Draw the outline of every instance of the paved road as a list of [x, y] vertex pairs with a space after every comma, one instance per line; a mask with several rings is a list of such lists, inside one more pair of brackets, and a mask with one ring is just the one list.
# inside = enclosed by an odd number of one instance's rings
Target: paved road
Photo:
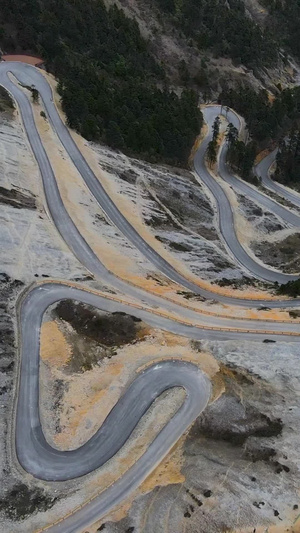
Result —
[[30, 291], [21, 306], [21, 326], [22, 352], [16, 426], [16, 449], [19, 460], [25, 470], [42, 479], [59, 481], [81, 476], [98, 468], [113, 456], [124, 444], [143, 415], [159, 395], [170, 388], [180, 387], [186, 390], [186, 396], [182, 406], [149, 446], [144, 454], [125, 475], [84, 508], [59, 524], [49, 528], [51, 532], [81, 532], [119, 503], [147, 477], [206, 406], [210, 396], [210, 382], [197, 366], [187, 362], [172, 360], [157, 363], [140, 373], [128, 387], [95, 435], [81, 447], [75, 450], [62, 452], [50, 446], [43, 434], [39, 413], [39, 334], [42, 316], [48, 306], [62, 298], [72, 298], [109, 311], [128, 311], [127, 306], [122, 306], [87, 292], [57, 284], [48, 284]]
[[[210, 106], [202, 110], [205, 120], [209, 127], [209, 134], [199, 148], [196, 154], [194, 161], [195, 170], [200, 178], [206, 185], [215, 198], [218, 211], [220, 231], [223, 237], [224, 241], [231, 253], [245, 269], [252, 273], [255, 277], [275, 282], [285, 283], [289, 280], [300, 277], [280, 273], [267, 267], [256, 258], [250, 256], [239, 242], [234, 223], [234, 214], [229, 200], [225, 191], [217, 181], [213, 179], [207, 168], [205, 167], [204, 160], [207, 147], [212, 135], [212, 125], [216, 116], [220, 113], [220, 106]], [[260, 192], [256, 189], [243, 181], [230, 174], [227, 167], [226, 162], [227, 147], [224, 143], [219, 158], [219, 172], [221, 177], [231, 186], [247, 197], [260, 204], [272, 212], [276, 214], [294, 226], [300, 227], [300, 215], [295, 214], [290, 211]], [[227, 118], [238, 130], [240, 127], [240, 123], [236, 114], [230, 111]]]
[[[88, 303], [106, 311], [121, 311], [138, 316], [153, 326], [196, 339], [245, 339], [261, 341], [265, 338], [264, 328], [273, 331], [268, 335], [268, 339], [300, 342], [299, 327], [293, 323], [268, 325], [259, 321], [244, 321], [201, 315], [155, 296], [125, 283], [108, 271], [95, 255], [81, 235], [66, 211], [60, 196], [53, 171], [36, 128], [30, 103], [25, 95], [7, 76], [7, 71], [12, 71], [22, 83], [35, 85], [42, 95], [49, 119], [71, 158], [100, 204], [123, 233], [164, 273], [188, 288], [210, 298], [215, 298], [216, 294], [201, 289], [184, 278], [147, 245], [117, 209], [106, 194], [79, 151], [59, 117], [53, 102], [50, 88], [40, 73], [27, 65], [1, 63], [0, 68], [0, 83], [10, 91], [18, 103], [28, 138], [40, 169], [49, 211], [60, 234], [78, 258], [93, 274], [122, 291], [137, 298], [145, 305], [145, 309], [138, 310], [128, 305], [117, 303], [82, 290], [55, 283], [44, 284], [29, 291], [20, 305], [21, 361], [19, 389], [16, 420], [16, 452], [22, 466], [33, 475], [42, 479], [57, 481], [81, 476], [99, 467], [119, 450], [156, 397], [171, 387], [183, 387], [186, 391], [186, 399], [179, 410], [149, 446], [146, 452], [124, 476], [89, 504], [59, 524], [48, 529], [53, 533], [81, 531], [115, 506], [148, 475], [205, 407], [210, 397], [210, 383], [194, 364], [172, 360], [154, 365], [139, 375], [127, 389], [96, 434], [78, 450], [62, 452], [51, 447], [44, 437], [39, 416], [39, 339], [42, 317], [48, 306], [57, 301], [68, 298]], [[206, 328], [191, 326], [146, 311], [146, 305], [161, 306], [185, 318], [198, 319]], [[254, 306], [287, 307], [291, 303], [284, 301], [274, 303], [260, 300], [250, 302]], [[228, 303], [249, 306], [249, 301], [222, 297], [223, 303]], [[222, 328], [241, 328], [241, 331], [219, 331], [212, 328]], [[299, 333], [293, 338], [281, 331]], [[300, 305], [300, 300], [295, 300], [292, 305]]]
[[[45, 439], [41, 425], [39, 411], [39, 345], [41, 321], [45, 310], [54, 303], [62, 299], [73, 299], [109, 312], [119, 311], [135, 315], [153, 326], [195, 339], [242, 339], [261, 340], [266, 336], [261, 333], [224, 332], [203, 330], [199, 327], [185, 325], [143, 310], [137, 310], [128, 305], [118, 303], [83, 290], [54, 283], [46, 283], [29, 291], [25, 296], [20, 306], [21, 342], [21, 362], [16, 425], [16, 450], [19, 461], [25, 470], [40, 479], [59, 481], [82, 476], [100, 467], [118, 452], [129, 437], [143, 415], [162, 392], [171, 388], [180, 387], [186, 390], [186, 399], [177, 412], [149, 446], [143, 456], [113, 485], [104, 491], [91, 502], [61, 522], [47, 529], [52, 533], [68, 533], [81, 532], [118, 504], [145, 479], [207, 405], [210, 395], [210, 383], [206, 376], [193, 364], [173, 359], [155, 364], [140, 373], [128, 387], [95, 435], [80, 448], [70, 451], [60, 451], [52, 447]], [[280, 340], [300, 342], [300, 336], [292, 337], [281, 335]], [[277, 340], [279, 335], [267, 335], [271, 339]]]
[[282, 185], [270, 178], [269, 172], [270, 168], [276, 159], [276, 155], [278, 150], [277, 149], [272, 152], [259, 163], [255, 168], [257, 176], [261, 178], [263, 185], [284, 199], [288, 200], [290, 202], [295, 206], [300, 207], [300, 195], [286, 187]]
[[[218, 170], [221, 178], [241, 194], [252, 200], [254, 203], [259, 204], [269, 211], [275, 214], [292, 226], [300, 227], [300, 215], [291, 211], [260, 191], [254, 186], [231, 174], [226, 163], [228, 147], [224, 141], [219, 154], [218, 163]], [[272, 157], [268, 155], [258, 166], [258, 175], [261, 175], [263, 183], [272, 182], [268, 175], [268, 170], [270, 166], [269, 162]], [[216, 105], [202, 109], [205, 120], [212, 125], [215, 117], [219, 115], [221, 110], [220, 106]], [[231, 122], [239, 131], [241, 127], [239, 116], [230, 110], [226, 115], [228, 122]], [[278, 186], [281, 191], [281, 196], [285, 195], [286, 199], [289, 196], [288, 191], [282, 187]], [[291, 198], [295, 198], [296, 194], [291, 194]], [[300, 206], [300, 194], [297, 198]], [[274, 162], [274, 153], [272, 156]], [[224, 107], [222, 114], [224, 114]]]
[[[92, 305], [103, 310], [118, 311], [130, 310], [130, 306], [123, 306], [91, 293], [61, 285], [52, 283], [31, 290], [21, 305], [21, 328], [22, 352], [16, 427], [16, 448], [19, 461], [26, 471], [41, 479], [59, 481], [82, 476], [98, 468], [114, 456], [124, 444], [143, 415], [158, 396], [164, 391], [172, 387], [182, 387], [186, 389], [188, 400], [183, 411], [190, 421], [194, 419], [195, 405], [197, 413], [203, 409], [209, 398], [210, 389], [208, 381], [195, 365], [171, 361], [155, 365], [140, 373], [127, 389], [98, 431], [91, 439], [78, 449], [70, 451], [60, 451], [52, 447], [46, 440], [42, 431], [39, 413], [39, 341], [41, 321], [45, 310], [52, 304], [62, 299], [72, 298]], [[180, 425], [179, 434], [182, 434], [182, 427], [186, 425], [185, 418], [181, 416], [176, 418]]]
[[[49, 211], [54, 222], [62, 237], [79, 260], [92, 273], [124, 292], [155, 305], [162, 305], [162, 299], [150, 295], [141, 290], [128, 285], [111, 274], [99, 260], [83, 238], [66, 211], [60, 196], [54, 174], [38, 133], [34, 120], [30, 103], [22, 91], [8, 79], [7, 73], [12, 71], [19, 81], [26, 85], [36, 85], [41, 95], [51, 124], [84, 180], [101, 207], [112, 221], [123, 233], [161, 272], [174, 281], [192, 291], [208, 299], [216, 299], [216, 293], [201, 288], [194, 282], [187, 279], [177, 271], [150, 246], [143, 239], [120, 212], [105, 191], [79, 150], [59, 116], [53, 102], [51, 89], [42, 74], [36, 68], [20, 63], [1, 63], [0, 68], [0, 83], [8, 89], [19, 104], [24, 125], [36, 159], [40, 168]], [[203, 180], [211, 189], [216, 198], [219, 211], [221, 231], [233, 256], [249, 271], [260, 278], [282, 283], [295, 278], [263, 267], [247, 254], [239, 242], [234, 231], [233, 216], [230, 204], [222, 188], [207, 172], [204, 162], [205, 147], [209, 141], [207, 137], [195, 158], [195, 165]], [[247, 307], [267, 306], [272, 308], [289, 306], [286, 301], [277, 302], [265, 300], [249, 300], [218, 295], [218, 300], [225, 304]], [[300, 299], [293, 301], [293, 305], [300, 305]]]

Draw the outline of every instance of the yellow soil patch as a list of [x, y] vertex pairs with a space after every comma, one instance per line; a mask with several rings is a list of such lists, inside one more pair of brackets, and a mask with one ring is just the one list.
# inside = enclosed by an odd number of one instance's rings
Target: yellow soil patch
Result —
[[[71, 209], [71, 215], [75, 222], [83, 233], [87, 241], [108, 268], [119, 276], [148, 291], [164, 296], [177, 291], [179, 286], [166, 279], [168, 286], [161, 286], [151, 279], [147, 280], [142, 276], [135, 274], [135, 266], [133, 261], [123, 256], [121, 262], [119, 251], [102, 239], [98, 232], [97, 237], [90, 233], [91, 229], [84, 226], [84, 210], [79, 204], [73, 205], [67, 195], [71, 193], [65, 190], [67, 197], [67, 210]], [[50, 159], [55, 171], [62, 196], [64, 195], [64, 180], [68, 181], [72, 191], [77, 180], [77, 186], [86, 192], [87, 190], [82, 181], [69, 161], [62, 149], [58, 148], [56, 139], [54, 143], [52, 133], [52, 144], [55, 148]], [[203, 280], [197, 278], [180, 263], [174, 263], [174, 257], [168, 255], [167, 259], [189, 279], [193, 280], [197, 285], [218, 294], [253, 299], [276, 299], [273, 295], [254, 289], [238, 290], [230, 288], [219, 287]], [[76, 133], [69, 130], [79, 148], [87, 158], [93, 169], [96, 173], [100, 173], [97, 155], [86, 145], [86, 141]], [[48, 133], [48, 142], [51, 137], [50, 128], [46, 121], [39, 116], [41, 107], [35, 104], [34, 109], [38, 128], [45, 144], [44, 134]], [[53, 90], [54, 100], [61, 118], [65, 121], [65, 116], [61, 108], [60, 98], [56, 90], [57, 83], [52, 75], [48, 74], [44, 71], [40, 71], [48, 80]], [[232, 312], [223, 307], [221, 314], [228, 314], [232, 316]], [[159, 247], [159, 252], [163, 257], [168, 252], [163, 248]], [[186, 301], [175, 295], [175, 300], [184, 302], [189, 308]], [[154, 248], [158, 248], [158, 242], [152, 237], [155, 241]], [[194, 308], [199, 306], [195, 303], [189, 307]], [[60, 245], [67, 246], [62, 239]]]
[[[122, 278], [129, 279], [134, 283], [138, 280], [138, 285], [143, 286], [145, 283], [145, 278], [138, 274], [135, 261], [128, 256], [121, 255], [121, 252], [112, 243], [107, 241], [102, 235], [97, 226], [93, 226], [91, 220], [88, 216], [87, 206], [92, 200], [91, 195], [83, 180], [59, 142], [48, 122], [39, 115], [42, 108], [38, 105], [34, 105], [33, 108], [36, 123], [52, 167], [54, 171], [61, 196], [66, 209], [82, 235], [98, 257], [102, 263], [103, 262], [107, 268]], [[102, 213], [101, 207], [97, 206], [97, 212]]]
[[269, 155], [270, 151], [269, 149], [266, 149], [262, 151], [256, 156], [255, 162], [254, 164], [256, 165], [260, 163], [263, 159]]
[[[99, 156], [88, 146], [87, 142], [82, 137], [72, 130], [69, 131], [79, 149], [87, 160], [94, 173], [123, 214], [136, 229], [145, 240], [163, 257], [174, 266], [175, 269], [183, 274], [186, 278], [191, 280], [199, 286], [217, 293], [244, 298], [266, 299], [266, 293], [254, 289], [246, 291], [221, 288], [206, 281], [200, 279], [193, 275], [187, 267], [182, 262], [178, 260], [158, 241], [136, 213], [136, 209], [130, 199], [116, 193], [113, 177], [99, 168]], [[105, 265], [118, 275], [139, 286], [149, 291], [155, 291], [155, 293], [164, 295], [165, 287], [160, 287], [154, 282], [132, 273], [132, 261], [130, 266], [125, 263], [130, 260], [126, 258], [125, 262], [117, 260], [118, 256], [103, 253], [102, 244], [97, 249], [93, 247], [94, 251], [99, 254], [101, 250], [101, 257]], [[45, 72], [41, 71], [48, 81], [53, 90], [54, 100], [61, 118], [65, 121], [65, 116], [61, 107], [60, 98], [56, 90], [57, 83], [53, 77]], [[79, 227], [82, 228], [82, 222], [79, 221]], [[75, 216], [74, 209], [72, 215]], [[81, 219], [79, 215], [77, 219]], [[125, 268], [122, 268], [124, 263]]]
[[[62, 197], [69, 213], [89, 244], [107, 268], [120, 277], [148, 291], [162, 296], [166, 296], [196, 310], [207, 309], [206, 304], [191, 303], [176, 294], [179, 286], [162, 276], [165, 283], [164, 287], [152, 279], [147, 279], [136, 271], [136, 265], [134, 261], [122, 255], [122, 261], [120, 261], [120, 251], [101, 236], [100, 232], [94, 231], [90, 224], [86, 223], [86, 207], [80, 205], [79, 201], [73, 201], [76, 195], [74, 191], [77, 190], [77, 197], [80, 197], [80, 193], [89, 194], [87, 189], [78, 173], [63, 150], [58, 148], [56, 137], [50, 130], [50, 126], [40, 115], [40, 106], [34, 105], [34, 109], [36, 122], [54, 169]], [[192, 279], [198, 286], [212, 291], [218, 294], [253, 299], [276, 299], [273, 295], [254, 289], [239, 290], [228, 287], [222, 288], [195, 277], [191, 272], [184, 268], [183, 263], [175, 264], [174, 257], [167, 256], [167, 260], [172, 263], [177, 270], [182, 272], [188, 279]], [[89, 162], [93, 161], [93, 170], [99, 172], [99, 167], [96, 155], [91, 149], [86, 146], [86, 142], [77, 134], [71, 131], [73, 137], [80, 149], [84, 147], [85, 154]], [[45, 76], [52, 87], [56, 105], [63, 120], [65, 119], [56, 90], [56, 83], [52, 76], [41, 71]], [[223, 306], [218, 309], [218, 314], [236, 316], [236, 309]], [[160, 248], [159, 252], [163, 257], [165, 255]], [[262, 314], [258, 314], [256, 318], [263, 318]], [[154, 248], [157, 248], [157, 242], [154, 238], [155, 242]], [[63, 240], [60, 245], [66, 246]], [[282, 314], [279, 318], [285, 318]], [[245, 313], [246, 319], [249, 314]]]
[[211, 354], [203, 352], [198, 352], [192, 349], [188, 338], [175, 335], [169, 332], [166, 332], [162, 330], [155, 330], [152, 334], [152, 338], [149, 339], [149, 343], [143, 343], [142, 348], [142, 354], [145, 356], [150, 356], [151, 352], [153, 352], [153, 344], [156, 340], [157, 346], [155, 350], [157, 355], [154, 359], [153, 356], [150, 360], [144, 361], [144, 357], [140, 358], [141, 363], [137, 368], [138, 371], [142, 371], [157, 358], [160, 360], [171, 359], [169, 358], [186, 360], [197, 365], [211, 378], [216, 376], [219, 370], [219, 366], [217, 362]]
[[43, 59], [37, 57], [26, 55], [11, 54], [7, 54], [2, 56], [2, 60], [6, 61], [7, 62], [15, 62], [15, 61], [29, 64], [35, 66], [39, 65], [43, 63]]
[[[294, 517], [291, 517], [291, 522], [285, 521], [285, 525], [278, 525], [274, 526], [270, 525], [268, 527], [264, 526], [252, 526], [248, 528], [238, 529], [227, 531], [227, 533], [253, 533], [254, 529], [255, 529], [256, 533], [300, 533], [300, 524], [294, 522]], [[125, 518], [129, 509], [131, 505], [131, 501], [126, 504], [114, 513], [110, 515], [110, 518], [113, 522], [117, 522], [123, 518]], [[106, 520], [102, 520], [102, 522], [97, 522], [97, 527], [93, 526], [90, 533], [96, 533], [99, 525]]]
[[268, 92], [268, 99], [271, 104], [273, 104], [276, 98], [273, 93]]
[[181, 473], [181, 469], [183, 462], [183, 446], [185, 438], [186, 437], [182, 437], [174, 447], [172, 451], [169, 454], [157, 467], [143, 483], [140, 488], [140, 492], [148, 492], [152, 490], [157, 486], [165, 486], [170, 484], [174, 484], [183, 483], [185, 480], [185, 476]]
[[[289, 315], [288, 311], [284, 311], [274, 310], [271, 309], [270, 311], [263, 311], [247, 310], [246, 313], [247, 318], [252, 319], [256, 319], [270, 321], [271, 323], [266, 325], [266, 329], [272, 329], [272, 322], [277, 321], [284, 321], [296, 323], [300, 321], [300, 317], [298, 320], [297, 318], [292, 320]], [[284, 331], [284, 324], [283, 329]], [[292, 307], [292, 301], [291, 304]]]
[[[86, 433], [85, 424], [87, 418], [92, 418], [94, 422], [95, 428], [100, 427], [111, 408], [106, 399], [107, 390], [122, 371], [122, 364], [112, 364], [107, 367], [105, 374], [101, 375], [101, 380], [98, 375], [102, 373], [100, 369], [95, 369], [73, 377], [69, 383], [69, 390], [65, 398], [65, 408], [63, 412], [62, 418], [67, 426], [66, 430], [56, 435], [55, 442], [60, 448], [65, 449], [72, 447], [72, 441], [78, 438], [84, 442], [93, 434], [94, 430], [89, 434]], [[71, 405], [72, 407], [72, 413], [68, 412]]]
[[66, 364], [69, 359], [71, 355], [71, 348], [67, 342], [63, 334], [60, 330], [56, 321], [50, 321], [43, 323], [41, 330], [40, 343], [40, 351], [41, 357], [43, 361], [49, 364], [58, 368], [62, 367]]
[[[91, 436], [102, 423], [114, 404], [118, 401], [121, 392], [134, 372], [142, 370], [154, 362], [172, 358], [187, 360], [199, 365], [204, 372], [210, 376], [215, 376], [219, 369], [217, 362], [211, 355], [194, 351], [191, 347], [188, 339], [157, 330], [142, 342], [119, 349], [118, 354], [110, 360], [104, 360], [101, 367], [97, 367], [83, 373], [74, 375], [69, 380], [69, 386], [64, 398], [65, 407], [61, 415], [61, 424], [64, 429], [54, 439], [57, 445], [64, 449], [80, 445]], [[214, 392], [214, 396], [220, 394], [221, 386], [220, 384]], [[86, 429], [87, 418], [89, 427]], [[65, 375], [61, 377], [67, 379]]]
[[[136, 373], [151, 364], [165, 359], [176, 358], [190, 361], [196, 364], [208, 374], [215, 383], [212, 400], [222, 393], [223, 384], [219, 374], [219, 365], [211, 355], [193, 350], [188, 339], [158, 330], [152, 330], [151, 335], [142, 342], [122, 347], [113, 358], [103, 360], [102, 366], [80, 374], [67, 375], [58, 369], [51, 367], [51, 374], [53, 379], [63, 379], [68, 385], [64, 394], [60, 419], [61, 432], [53, 437], [55, 442], [60, 448], [67, 449], [76, 448], [91, 437], [102, 423], [128, 384], [134, 377]], [[136, 437], [133, 442], [128, 442], [118, 456], [93, 475], [85, 489], [86, 498], [100, 491], [127, 470], [142, 454], [157, 433], [165, 424], [184, 398], [183, 390], [174, 393], [174, 400], [167, 396], [162, 410], [161, 403], [157, 404], [142, 423], [142, 430], [137, 431]], [[155, 484], [182, 482], [182, 476], [180, 472], [182, 440], [150, 478], [143, 487], [143, 491], [150, 490]], [[47, 391], [41, 382], [41, 399], [45, 418], [52, 415], [51, 402], [43, 403], [43, 396]], [[54, 331], [61, 338], [57, 326]], [[46, 326], [47, 330], [52, 326]]]

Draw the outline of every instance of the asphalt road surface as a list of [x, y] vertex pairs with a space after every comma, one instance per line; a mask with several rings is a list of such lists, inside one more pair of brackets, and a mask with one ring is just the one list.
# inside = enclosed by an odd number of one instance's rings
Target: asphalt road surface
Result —
[[[143, 239], [120, 212], [108, 195], [88, 165], [59, 116], [53, 101], [51, 89], [43, 75], [34, 67], [20, 63], [4, 63], [0, 63], [0, 83], [9, 90], [18, 103], [27, 135], [40, 168], [49, 211], [54, 222], [60, 234], [81, 263], [92, 273], [124, 292], [143, 300], [150, 301], [150, 295], [139, 289], [132, 287], [112, 275], [99, 260], [83, 238], [66, 211], [60, 196], [54, 174], [35, 125], [34, 119], [30, 103], [24, 93], [8, 78], [7, 73], [12, 72], [19, 81], [26, 85], [34, 85], [39, 91], [51, 124], [85, 182], [101, 207], [112, 221], [145, 257], [169, 278], [195, 293], [209, 299], [216, 299], [216, 293], [204, 289], [178, 272], [150, 246]], [[202, 144], [195, 158], [195, 167], [201, 178], [210, 189], [215, 197], [219, 212], [220, 229], [232, 257], [254, 276], [262, 279], [284, 283], [297, 277], [281, 273], [263, 266], [248, 255], [237, 239], [235, 231], [232, 209], [228, 199], [221, 186], [210, 175], [206, 168], [204, 161], [204, 157], [209, 138], [209, 134]], [[277, 302], [265, 300], [249, 300], [218, 295], [218, 300], [225, 304], [247, 307], [267, 306], [272, 308], [278, 307], [288, 307], [286, 301]], [[151, 301], [154, 305], [162, 305], [162, 300], [152, 296]], [[292, 304], [299, 305], [300, 299]]]
[[278, 150], [277, 149], [272, 152], [259, 163], [255, 168], [257, 176], [261, 178], [262, 184], [267, 188], [278, 195], [282, 198], [289, 201], [295, 206], [300, 207], [300, 195], [270, 178], [269, 172], [270, 168], [276, 159], [276, 155]]
[[[271, 340], [300, 342], [299, 325], [291, 323], [267, 323], [251, 320], [241, 320], [203, 315], [164, 300], [132, 286], [117, 278], [105, 268], [83, 238], [66, 211], [59, 193], [55, 177], [35, 124], [31, 106], [26, 96], [8, 77], [6, 73], [11, 72], [25, 85], [34, 85], [39, 90], [50, 122], [73, 162], [98, 202], [113, 222], [159, 270], [178, 283], [208, 298], [217, 298], [215, 293], [203, 290], [177, 272], [148, 245], [117, 209], [89, 167], [60, 118], [54, 105], [50, 87], [40, 72], [30, 66], [19, 63], [0, 63], [0, 83], [9, 90], [18, 103], [25, 129], [34, 154], [40, 169], [49, 211], [59, 233], [83, 265], [96, 276], [127, 294], [139, 299], [144, 308], [137, 309], [64, 284], [49, 283], [33, 288], [25, 294], [19, 307], [19, 318], [21, 357], [19, 387], [16, 418], [16, 450], [19, 461], [26, 471], [41, 479], [58, 481], [82, 476], [98, 468], [112, 457], [122, 447], [143, 415], [158, 396], [164, 391], [174, 387], [182, 387], [186, 392], [186, 397], [181, 407], [150, 445], [145, 453], [126, 474], [83, 508], [61, 522], [49, 528], [52, 533], [82, 531], [119, 503], [145, 479], [205, 407], [210, 398], [210, 384], [208, 379], [195, 365], [174, 359], [153, 365], [143, 372], [130, 384], [97, 433], [80, 448], [70, 451], [60, 451], [54, 448], [46, 441], [41, 425], [39, 410], [39, 345], [40, 329], [43, 315], [48, 306], [62, 299], [68, 298], [80, 301], [110, 312], [121, 311], [137, 316], [153, 326], [196, 339], [237, 339], [262, 341], [266, 336], [265, 329], [271, 332], [267, 336]], [[234, 238], [229, 239], [235, 232], [232, 218], [222, 220], [221, 214], [224, 197], [217, 188], [214, 195], [218, 203], [221, 231], [229, 249], [239, 262], [259, 277], [284, 275], [264, 268], [248, 256]], [[231, 305], [281, 307], [290, 307], [290, 301], [251, 301], [217, 295], [218, 299]], [[176, 313], [181, 317], [197, 320], [201, 325], [193, 326], [163, 317], [147, 310], [147, 306], [159, 306]], [[201, 147], [196, 157], [195, 163], [203, 181], [208, 180], [207, 172]], [[300, 299], [293, 301], [292, 306], [300, 304]], [[210, 186], [217, 182], [210, 176]]]
[[[127, 389], [98, 431], [91, 439], [78, 449], [70, 451], [60, 451], [48, 444], [42, 431], [39, 413], [39, 342], [41, 322], [44, 312], [50, 305], [58, 300], [72, 298], [105, 310], [123, 311], [117, 303], [107, 300], [89, 292], [52, 283], [31, 290], [21, 305], [21, 329], [22, 351], [16, 426], [16, 448], [19, 461], [26, 471], [41, 479], [59, 481], [83, 476], [101, 466], [117, 453], [127, 440], [140, 419], [156, 398], [166, 390], [173, 387], [182, 387], [186, 390], [188, 400], [183, 412], [192, 421], [196, 405], [202, 409], [209, 399], [209, 382], [196, 366], [183, 362], [169, 361], [154, 365], [139, 374]], [[185, 419], [179, 416], [180, 428], [186, 425]]]
[[[73, 299], [109, 312], [121, 311], [130, 314], [134, 314], [152, 326], [195, 339], [245, 339], [261, 341], [265, 338], [265, 334], [254, 332], [214, 331], [186, 325], [161, 316], [104, 298], [90, 292], [65, 285], [52, 283], [46, 283], [29, 291], [24, 297], [20, 305], [21, 362], [16, 423], [16, 449], [18, 460], [25, 470], [38, 478], [50, 481], [60, 481], [82, 476], [100, 467], [118, 452], [125, 443], [141, 418], [160, 394], [170, 388], [181, 387], [186, 391], [186, 397], [181, 407], [149, 446], [143, 456], [117, 481], [80, 510], [48, 529], [52, 533], [65, 532], [80, 532], [107, 513], [118, 504], [143, 481], [168, 452], [184, 432], [206, 407], [210, 397], [210, 384], [208, 379], [194, 364], [174, 359], [155, 364], [140, 373], [128, 387], [97, 432], [81, 447], [71, 451], [61, 451], [54, 448], [46, 441], [41, 424], [39, 410], [39, 376], [40, 330], [43, 314], [50, 305], [62, 299]], [[268, 339], [300, 342], [300, 336], [274, 335], [268, 335]], [[295, 329], [299, 334], [299, 324]]]
[[[202, 110], [204, 118], [209, 127], [209, 133], [198, 149], [194, 161], [195, 170], [200, 178], [206, 185], [214, 197], [216, 201], [218, 212], [220, 230], [227, 248], [240, 264], [249, 272], [256, 277], [262, 279], [275, 282], [284, 283], [292, 279], [296, 279], [300, 276], [293, 276], [280, 273], [267, 267], [256, 258], [251, 257], [246, 251], [240, 243], [237, 236], [234, 223], [234, 214], [229, 200], [225, 191], [219, 183], [213, 178], [205, 165], [204, 159], [207, 147], [212, 135], [212, 125], [216, 116], [220, 113], [220, 106], [209, 106]], [[265, 207], [269, 210], [295, 226], [300, 227], [300, 217], [269, 198], [245, 182], [231, 175], [227, 168], [226, 159], [227, 147], [223, 144], [219, 158], [219, 171], [220, 175], [229, 185], [238, 190], [242, 194]], [[240, 126], [238, 117], [234, 113], [230, 111], [227, 118], [238, 130]]]

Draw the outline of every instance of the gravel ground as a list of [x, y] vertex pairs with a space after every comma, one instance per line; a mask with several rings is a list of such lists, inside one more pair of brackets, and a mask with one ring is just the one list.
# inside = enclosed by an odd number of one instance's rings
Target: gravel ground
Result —
[[279, 343], [275, 345], [227, 342], [219, 343], [213, 342], [201, 344], [201, 349], [211, 350], [220, 365], [220, 375], [223, 379], [225, 391], [223, 395], [208, 407], [189, 432], [184, 447], [183, 465], [181, 470], [185, 477], [185, 482], [158, 488], [135, 500], [126, 518], [116, 523], [108, 520], [102, 526], [104, 533], [122, 533], [129, 531], [148, 533], [156, 532], [181, 533], [218, 533], [222, 531], [262, 531], [271, 526], [279, 526], [278, 531], [298, 531], [290, 527], [299, 515], [299, 472], [298, 433], [300, 412], [299, 389], [299, 348], [291, 345]]

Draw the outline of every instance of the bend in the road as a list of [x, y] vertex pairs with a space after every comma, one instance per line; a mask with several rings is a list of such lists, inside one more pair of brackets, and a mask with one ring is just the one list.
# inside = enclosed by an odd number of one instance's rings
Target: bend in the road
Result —
[[289, 188], [285, 187], [274, 180], [270, 176], [270, 169], [276, 159], [276, 156], [278, 149], [276, 149], [269, 154], [269, 155], [262, 159], [258, 165], [255, 168], [256, 175], [261, 179], [263, 185], [270, 190], [297, 207], [300, 208], [300, 195], [295, 192], [291, 191]]
[[[209, 106], [204, 112], [204, 116], [209, 128], [209, 132], [206, 138], [199, 147], [194, 159], [194, 166], [197, 174], [209, 189], [216, 201], [218, 212], [220, 231], [226, 244], [232, 255], [238, 262], [243, 267], [254, 276], [258, 278], [274, 282], [284, 283], [298, 278], [298, 276], [285, 274], [270, 269], [254, 260], [246, 251], [241, 244], [237, 236], [234, 220], [234, 215], [231, 204], [226, 193], [219, 183], [212, 177], [205, 164], [205, 156], [208, 144], [212, 136], [212, 129], [213, 120], [220, 110], [219, 106]], [[236, 180], [242, 187], [245, 183], [231, 176], [230, 180]], [[235, 126], [237, 119], [235, 113], [230, 120], [235, 121]], [[222, 154], [222, 160], [227, 153], [223, 147]], [[298, 221], [300, 226], [300, 215]], [[220, 163], [223, 170], [222, 164]]]
[[[201, 288], [195, 283], [187, 279], [178, 272], [142, 239], [138, 233], [128, 222], [115, 206], [89, 167], [59, 116], [53, 102], [51, 89], [47, 81], [37, 70], [30, 66], [21, 64], [9, 64], [1, 63], [0, 68], [0, 81], [12, 94], [14, 98], [18, 101], [25, 127], [36, 158], [40, 167], [49, 210], [58, 229], [64, 239], [82, 263], [93, 273], [97, 276], [105, 279], [124, 292], [130, 293], [137, 297], [149, 300], [150, 295], [139, 289], [133, 287], [112, 275], [99, 260], [83, 238], [65, 210], [61, 199], [53, 172], [36, 128], [31, 107], [25, 95], [9, 79], [6, 73], [11, 71], [21, 82], [26, 84], [34, 82], [40, 92], [53, 127], [63, 141], [66, 148], [71, 150], [71, 158], [78, 169], [83, 173], [83, 177], [101, 206], [115, 224], [129, 239], [158, 269], [175, 282], [208, 299], [216, 298], [223, 303], [248, 307], [267, 305], [271, 307], [278, 307], [275, 301], [261, 300], [253, 301], [227, 297]], [[226, 227], [223, 223], [222, 230], [229, 241], [229, 248], [240, 256], [241, 262], [248, 270], [250, 262], [258, 277], [269, 278], [273, 281], [285, 282], [292, 277], [263, 268], [248, 256], [230, 230], [234, 226], [232, 220], [232, 226]], [[286, 307], [290, 305], [285, 301], [280, 301], [279, 307]], [[226, 204], [224, 209], [231, 214], [231, 207]], [[155, 305], [163, 300], [155, 297]], [[216, 183], [209, 174], [210, 184]], [[300, 301], [294, 301], [292, 305], [298, 305]], [[195, 161], [200, 157], [198, 152]], [[225, 202], [228, 200], [225, 194]], [[204, 147], [207, 140], [203, 142]]]
[[[258, 322], [256, 331], [218, 331], [185, 324], [150, 313], [144, 309], [133, 311], [130, 305], [117, 303], [90, 292], [53, 283], [48, 283], [31, 290], [22, 301], [20, 309], [21, 346], [21, 361], [16, 423], [16, 449], [19, 460], [26, 470], [36, 476], [48, 480], [61, 480], [80, 476], [92, 471], [111, 458], [123, 445], [140, 419], [158, 395], [172, 387], [183, 387], [187, 393], [182, 406], [149, 446], [143, 456], [114, 484], [83, 508], [49, 529], [52, 533], [81, 531], [115, 506], [148, 475], [205, 407], [210, 397], [210, 383], [195, 365], [177, 360], [166, 361], [150, 367], [138, 376], [123, 395], [102, 426], [92, 438], [77, 450], [62, 452], [52, 447], [44, 436], [39, 413], [39, 335], [43, 314], [48, 306], [61, 299], [70, 298], [86, 303], [107, 311], [116, 310], [135, 314], [153, 326], [194, 338], [262, 340], [266, 334], [261, 331], [263, 324]], [[132, 242], [164, 273], [182, 285], [207, 297], [216, 297], [215, 293], [200, 289], [197, 285], [187, 281], [154, 251], [147, 244], [117, 209], [87, 164], [61, 120], [53, 103], [51, 90], [45, 79], [35, 69], [7, 64], [0, 67], [0, 81], [17, 100], [30, 143], [40, 169], [50, 213], [61, 235], [81, 262], [100, 279], [104, 279], [124, 292], [152, 304], [168, 305], [172, 311], [181, 309], [179, 305], [164, 304], [164, 300], [127, 284], [116, 277], [105, 268], [83, 238], [69, 216], [62, 202], [52, 168], [37, 131], [30, 103], [24, 93], [9, 80], [6, 72], [11, 71], [23, 82], [30, 85], [34, 82], [40, 92], [52, 126], [99, 203], [111, 219]], [[300, 342], [300, 336], [280, 335], [275, 326], [269, 338]], [[290, 301], [270, 302], [258, 300], [254, 305], [267, 305], [274, 307], [290, 307]], [[222, 297], [224, 303], [236, 303], [249, 307], [249, 301]], [[220, 318], [216, 319], [222, 323], [228, 323]], [[134, 401], [138, 394], [140, 402]], [[300, 306], [300, 299], [295, 302]]]

